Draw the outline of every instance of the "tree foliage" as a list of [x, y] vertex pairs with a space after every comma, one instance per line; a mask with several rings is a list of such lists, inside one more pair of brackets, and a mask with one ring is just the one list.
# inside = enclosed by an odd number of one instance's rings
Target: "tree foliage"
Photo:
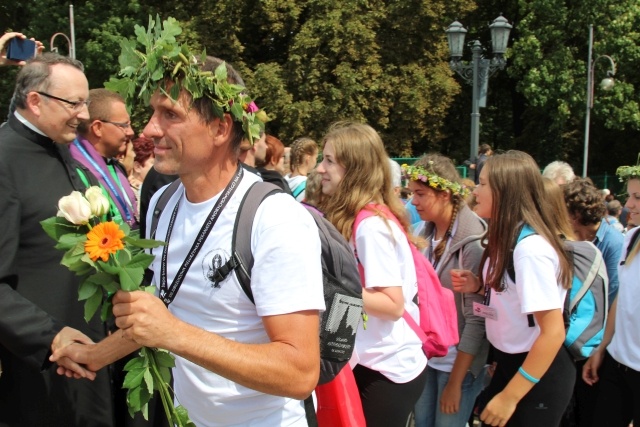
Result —
[[[311, 0], [304, 2], [289, 0], [236, 1], [226, 0], [184, 0], [177, 3], [143, 0], [116, 3], [104, 0], [83, 0], [74, 4], [77, 57], [84, 62], [91, 87], [100, 87], [118, 70], [119, 37], [132, 38], [134, 24], [145, 25], [150, 14], [178, 18], [184, 30], [179, 39], [224, 59], [240, 71], [259, 105], [267, 109], [272, 119], [267, 129], [288, 144], [297, 137], [308, 136], [320, 140], [331, 122], [347, 119], [365, 121], [374, 126], [382, 135], [391, 156], [416, 156], [428, 151], [440, 151], [460, 162], [468, 157], [471, 103], [471, 88], [449, 70], [445, 28], [457, 18], [469, 30], [467, 41], [479, 40], [486, 49], [485, 57], [491, 57], [489, 23], [501, 12], [513, 25], [507, 68], [489, 80], [488, 107], [481, 110], [480, 142], [502, 149], [518, 148], [530, 152], [542, 165], [559, 158], [570, 162], [578, 172], [581, 168], [586, 104], [588, 24], [594, 23], [594, 57], [609, 55], [617, 62], [616, 85], [610, 92], [601, 91], [597, 84], [606, 74], [608, 62], [601, 58], [595, 65], [596, 88], [591, 118], [590, 159], [589, 170], [594, 173], [613, 172], [617, 165], [634, 162], [636, 148], [628, 142], [638, 140], [640, 110], [637, 90], [640, 77], [636, 72], [640, 59], [640, 4], [635, 0], [478, 0], [474, 2], [435, 0]], [[43, 41], [48, 49], [50, 36], [57, 32], [69, 33], [68, 5], [52, 0], [26, 0], [12, 6], [0, 5], [0, 18], [3, 28], [22, 31]], [[0, 104], [6, 111], [16, 70], [0, 67]], [[134, 123], [139, 131], [149, 112], [142, 110], [134, 111]], [[67, 52], [66, 41], [58, 37], [55, 42], [62, 54]]]

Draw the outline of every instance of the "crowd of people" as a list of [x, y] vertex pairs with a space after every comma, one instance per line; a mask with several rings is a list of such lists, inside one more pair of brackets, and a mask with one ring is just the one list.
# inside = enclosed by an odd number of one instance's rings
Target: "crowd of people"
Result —
[[[214, 72], [224, 67], [228, 79], [194, 89], [170, 68], [151, 88], [151, 118], [137, 134], [122, 96], [104, 88], [90, 88], [81, 62], [53, 53], [44, 53], [40, 42], [34, 59], [14, 62], [4, 56], [6, 42], [23, 34], [7, 33], [0, 38], [0, 65], [20, 66], [8, 118], [0, 132], [0, 426], [170, 426], [157, 404], [146, 417], [128, 415], [121, 367], [141, 346], [165, 349], [177, 357], [171, 376], [176, 403], [185, 407], [195, 426], [317, 426], [305, 403], [318, 383], [320, 364], [320, 314], [325, 310], [319, 229], [304, 204], [320, 211], [349, 245], [360, 270], [364, 307], [349, 365], [360, 402], [351, 409], [361, 412], [367, 426], [464, 427], [476, 418], [486, 426], [537, 426], [624, 427], [640, 419], [640, 332], [635, 315], [640, 309], [639, 278], [640, 165], [619, 167], [618, 174], [626, 183], [628, 197], [624, 205], [587, 178], [576, 178], [568, 163], [557, 161], [540, 170], [532, 156], [520, 151], [495, 152], [485, 143], [470, 164], [476, 180], [462, 180], [451, 158], [433, 152], [402, 168], [389, 157], [380, 134], [370, 125], [351, 121], [334, 122], [319, 142], [305, 136], [287, 142], [270, 133], [240, 91], [223, 104], [209, 100], [246, 84], [232, 65], [212, 56], [197, 65], [196, 72]], [[79, 277], [60, 264], [62, 256], [39, 223], [57, 214], [58, 199], [74, 191], [82, 192], [95, 184], [110, 202], [105, 218], [162, 241], [150, 268], [157, 293], [119, 291], [112, 296], [114, 321], [84, 320], [83, 305], [78, 300]], [[608, 278], [608, 316], [589, 355], [576, 359], [564, 345], [570, 315], [565, 301], [574, 283], [573, 262], [566, 241], [589, 241], [601, 252]], [[421, 340], [403, 316], [420, 321], [414, 244], [432, 265], [442, 286], [453, 291], [459, 340], [443, 357], [426, 357]], [[209, 269], [231, 260], [234, 224], [246, 192], [258, 181], [272, 182], [281, 190], [260, 203], [249, 234], [254, 262], [250, 270], [251, 300], [233, 273], [221, 281], [210, 280]], [[166, 184], [180, 179], [162, 214], [156, 209]], [[247, 109], [240, 117], [231, 110], [235, 103]], [[160, 215], [153, 231], [146, 225], [155, 214]], [[363, 209], [375, 213], [358, 220]], [[169, 96], [176, 84], [178, 97]]]

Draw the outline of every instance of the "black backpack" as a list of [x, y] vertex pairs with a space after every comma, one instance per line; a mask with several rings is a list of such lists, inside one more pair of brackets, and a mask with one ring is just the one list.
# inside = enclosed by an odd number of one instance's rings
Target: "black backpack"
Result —
[[[321, 242], [321, 254], [324, 294], [326, 309], [321, 315], [320, 334], [320, 346], [321, 366], [318, 384], [323, 384], [333, 379], [348, 362], [353, 352], [358, 325], [362, 315], [363, 302], [362, 297], [362, 287], [355, 258], [347, 242], [334, 226], [312, 207], [305, 205], [316, 222]], [[282, 192], [277, 186], [264, 182], [255, 182], [242, 199], [234, 225], [231, 258], [215, 272], [214, 280], [221, 282], [234, 270], [247, 297], [253, 302], [250, 275], [254, 261], [251, 251], [251, 234], [254, 217], [259, 206], [270, 195]], [[158, 221], [164, 208], [180, 184], [180, 180], [176, 180], [168, 186], [159, 198], [154, 210], [150, 227], [152, 238], [155, 233]]]

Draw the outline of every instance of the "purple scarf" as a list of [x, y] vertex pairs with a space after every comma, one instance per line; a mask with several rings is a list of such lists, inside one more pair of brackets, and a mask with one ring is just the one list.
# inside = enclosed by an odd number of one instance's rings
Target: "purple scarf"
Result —
[[[113, 176], [110, 171], [106, 160], [98, 153], [90, 142], [80, 136], [70, 145], [71, 156], [89, 170], [98, 180], [101, 185], [108, 193], [112, 201], [118, 209], [123, 220], [127, 222], [130, 226], [138, 226], [135, 214], [137, 211], [137, 204], [135, 195], [129, 183], [127, 178], [119, 167], [114, 164], [114, 169], [118, 178], [120, 183], [113, 182]], [[76, 141], [80, 144], [89, 158], [76, 146]], [[105, 175], [109, 179], [111, 186], [105, 181]], [[121, 186], [124, 190], [126, 194], [122, 194]], [[101, 170], [96, 169], [97, 165]], [[113, 193], [115, 188], [117, 193]], [[127, 198], [130, 203], [127, 202]]]

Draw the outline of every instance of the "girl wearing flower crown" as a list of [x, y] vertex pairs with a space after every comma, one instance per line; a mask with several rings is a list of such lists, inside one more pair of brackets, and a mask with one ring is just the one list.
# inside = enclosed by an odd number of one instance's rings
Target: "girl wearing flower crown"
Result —
[[[423, 221], [416, 227], [416, 233], [427, 240], [426, 255], [433, 265], [442, 285], [453, 290], [451, 275], [459, 269], [478, 271], [483, 251], [481, 240], [487, 229], [486, 223], [470, 210], [464, 200], [469, 191], [460, 184], [460, 177], [452, 161], [448, 158], [438, 154], [430, 154], [423, 157], [411, 166], [402, 165], [403, 174], [409, 181], [408, 187], [413, 193], [412, 202]], [[465, 425], [473, 409], [475, 401], [483, 386], [488, 349], [488, 342], [485, 338], [485, 318], [473, 315], [473, 302], [482, 304], [483, 298], [478, 294], [464, 294], [455, 292], [455, 299], [458, 317], [459, 344], [450, 348], [446, 356], [430, 358], [428, 365], [426, 386], [415, 408], [415, 427], [457, 427]]]
[[[584, 381], [589, 384], [600, 383], [600, 388], [596, 405], [593, 425], [605, 425], [615, 427], [627, 427], [632, 419], [636, 423], [640, 422], [640, 324], [637, 317], [640, 310], [640, 289], [638, 285], [640, 274], [640, 228], [636, 227], [628, 232], [625, 237], [622, 256], [618, 268], [619, 287], [617, 296], [610, 309], [604, 336], [600, 345], [592, 354], [585, 365], [582, 374]], [[628, 199], [625, 205], [629, 210], [629, 216], [634, 224], [639, 224], [640, 218], [640, 165], [619, 167], [616, 173], [622, 180], [627, 180]]]
[[[484, 295], [483, 304], [474, 304], [474, 311], [486, 319], [487, 338], [494, 348], [494, 358], [498, 365], [486, 392], [487, 403], [479, 416], [486, 426], [555, 426], [559, 424], [572, 393], [575, 380], [575, 368], [568, 352], [563, 345], [565, 333], [562, 311], [567, 290], [571, 285], [572, 270], [549, 205], [539, 168], [531, 156], [518, 150], [489, 157], [480, 175], [478, 185], [474, 191], [476, 202], [475, 212], [481, 217], [489, 219], [489, 228], [484, 243], [486, 247], [481, 264], [481, 280], [471, 270], [452, 276], [454, 289], [467, 292], [476, 292]], [[533, 234], [518, 241], [523, 226], [533, 230]], [[515, 272], [515, 283], [506, 271], [512, 261]], [[533, 326], [529, 322], [528, 313], [533, 315]]]
[[[368, 427], [405, 427], [408, 418], [425, 385], [427, 360], [418, 337], [402, 317], [405, 310], [418, 322], [419, 310], [413, 300], [417, 293], [416, 274], [411, 250], [405, 234], [410, 230], [404, 206], [393, 191], [389, 162], [381, 138], [375, 130], [367, 125], [347, 122], [333, 125], [324, 139], [323, 160], [316, 170], [322, 177], [322, 192], [329, 197], [325, 205], [326, 216], [349, 242], [363, 269], [363, 292], [364, 308], [368, 316], [366, 327], [361, 323], [358, 329], [352, 365]], [[363, 219], [354, 234], [353, 226], [358, 213], [367, 207], [376, 211], [376, 215]], [[401, 226], [383, 214], [383, 210], [397, 218]]]

